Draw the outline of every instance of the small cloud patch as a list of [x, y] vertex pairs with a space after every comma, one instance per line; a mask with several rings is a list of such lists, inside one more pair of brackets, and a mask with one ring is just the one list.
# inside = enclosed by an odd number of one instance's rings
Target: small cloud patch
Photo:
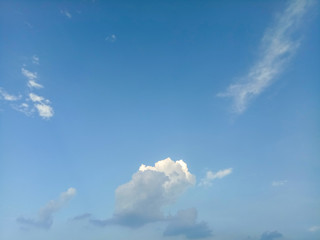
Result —
[[288, 181], [286, 180], [283, 180], [279, 181], [274, 181], [272, 182], [272, 186], [277, 187], [285, 185]]
[[199, 186], [211, 186], [213, 181], [216, 179], [221, 179], [232, 173], [232, 168], [227, 168], [229, 169], [220, 170], [217, 172], [207, 171], [206, 176], [200, 180]]
[[274, 240], [280, 238], [284, 237], [283, 236], [282, 234], [277, 231], [268, 231], [264, 233], [261, 236], [260, 240]]
[[32, 227], [48, 229], [52, 226], [53, 222], [53, 214], [57, 212], [63, 207], [67, 204], [68, 201], [72, 199], [75, 195], [77, 190], [73, 188], [69, 188], [66, 192], [62, 192], [59, 198], [58, 199], [49, 201], [45, 206], [41, 208], [36, 218], [29, 218], [21, 217], [17, 218], [17, 222], [25, 227], [29, 226]]
[[181, 210], [177, 212], [177, 214], [169, 219], [169, 223], [165, 230], [163, 234], [165, 236], [175, 236], [182, 235], [189, 239], [195, 239], [204, 238], [212, 236], [212, 231], [208, 226], [206, 222], [202, 222], [198, 223], [196, 221], [197, 217], [197, 213], [196, 209], [192, 208], [191, 209]]
[[70, 19], [72, 18], [72, 16], [70, 12], [66, 10], [60, 10], [60, 13]]
[[111, 42], [115, 42], [117, 39], [116, 35], [114, 34], [110, 35], [105, 38], [106, 41]]

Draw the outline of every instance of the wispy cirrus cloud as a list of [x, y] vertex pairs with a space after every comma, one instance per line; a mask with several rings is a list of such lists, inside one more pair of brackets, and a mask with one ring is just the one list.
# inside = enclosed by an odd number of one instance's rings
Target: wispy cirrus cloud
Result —
[[33, 55], [32, 60], [33, 63], [35, 64], [39, 64], [39, 60], [40, 60], [38, 56], [37, 55]]
[[72, 188], [70, 188], [65, 192], [61, 193], [59, 198], [58, 199], [49, 201], [44, 207], [42, 207], [38, 213], [37, 217], [33, 218], [29, 218], [21, 217], [17, 218], [17, 222], [22, 225], [25, 226], [48, 229], [52, 226], [53, 222], [53, 214], [60, 210], [63, 207], [74, 197], [76, 193], [76, 189]]
[[18, 95], [18, 96], [7, 93], [4, 89], [0, 87], [0, 99], [2, 99], [6, 101], [16, 101], [20, 99], [21, 99], [21, 95]]
[[35, 88], [40, 89], [38, 88], [43, 88], [43, 86], [37, 82], [38, 75], [37, 72], [32, 72], [28, 70], [23, 67], [21, 69], [21, 73], [28, 79], [28, 83], [27, 84], [30, 89]]
[[23, 75], [29, 79], [32, 79], [33, 80], [38, 78], [38, 76], [36, 72], [32, 72], [24, 68], [21, 68], [21, 71]]
[[264, 232], [261, 236], [260, 240], [274, 240], [280, 238], [284, 237], [283, 236], [280, 232], [276, 231], [266, 231], [268, 232]]
[[313, 226], [308, 229], [309, 232], [315, 232], [320, 231], [320, 225], [316, 226]]
[[[50, 100], [38, 95], [34, 91], [44, 87], [38, 81], [38, 73], [27, 69], [25, 63], [21, 69], [21, 75], [27, 78], [27, 86], [28, 88], [26, 96], [18, 95], [19, 96], [9, 94], [2, 88], [0, 88], [0, 99], [5, 99], [3, 100], [14, 102], [11, 106], [12, 108], [25, 114], [30, 117], [35, 111], [44, 119], [49, 119], [54, 115], [54, 111], [51, 105]], [[39, 57], [33, 54], [32, 60], [33, 64], [39, 64]]]
[[272, 186], [277, 187], [285, 185], [288, 181], [286, 180], [283, 180], [279, 181], [274, 181], [272, 182]]
[[[7, 93], [4, 89], [0, 87], [0, 99], [9, 102], [13, 102], [9, 105], [14, 109], [23, 113], [28, 116], [30, 116], [37, 112], [39, 116], [45, 119], [49, 119], [54, 116], [54, 111], [51, 105], [50, 100], [46, 98], [35, 93], [35, 91], [45, 87], [38, 82], [39, 77], [37, 72], [28, 70], [25, 63], [21, 69], [21, 74], [27, 78], [27, 94], [23, 96], [24, 95], [18, 94], [20, 95], [14, 95]], [[39, 64], [39, 57], [33, 54], [32, 61], [33, 64]]]
[[70, 12], [66, 10], [60, 10], [60, 13], [70, 19], [72, 18], [72, 16]]
[[[35, 92], [30, 92], [25, 100], [33, 102], [32, 106], [31, 106], [26, 102], [25, 102], [21, 104], [17, 107], [18, 110], [27, 114], [27, 115], [31, 115], [35, 110], [38, 112], [39, 116], [43, 118], [43, 119], [47, 119], [51, 118], [54, 114], [54, 111], [50, 104], [50, 100], [47, 99], [34, 93]], [[27, 84], [30, 89], [30, 90], [43, 88], [43, 85], [42, 85], [37, 82], [38, 76], [37, 72], [32, 72], [27, 69], [23, 67], [21, 70], [22, 73], [28, 80]], [[35, 61], [39, 62], [39, 57], [35, 58], [35, 54], [33, 57], [33, 61]]]
[[111, 42], [115, 42], [117, 39], [116, 35], [114, 34], [112, 34], [108, 36], [105, 38], [106, 41]]
[[223, 178], [232, 173], [232, 168], [227, 168], [229, 169], [220, 170], [217, 172], [208, 171], [206, 172], [206, 176], [200, 180], [199, 186], [210, 186], [212, 185], [212, 181], [216, 179], [220, 179]]
[[261, 41], [261, 56], [257, 61], [250, 69], [246, 76], [242, 77], [238, 83], [231, 84], [226, 91], [218, 94], [221, 97], [229, 97], [233, 98], [233, 111], [238, 114], [242, 113], [247, 109], [248, 105], [252, 99], [260, 94], [268, 87], [269, 87], [284, 69], [286, 65], [298, 48], [300, 44], [300, 38], [296, 36], [297, 34], [298, 28], [302, 18], [313, 3], [312, 0], [295, 0], [291, 1], [288, 1], [288, 5], [282, 14], [276, 20], [274, 25], [267, 29]]

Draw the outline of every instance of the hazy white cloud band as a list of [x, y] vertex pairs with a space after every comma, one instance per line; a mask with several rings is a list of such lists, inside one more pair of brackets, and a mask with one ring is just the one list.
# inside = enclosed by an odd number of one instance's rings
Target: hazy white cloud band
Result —
[[7, 93], [4, 89], [0, 87], [0, 99], [2, 99], [6, 101], [16, 101], [20, 99], [21, 98], [20, 94], [19, 96], [12, 95]]
[[53, 214], [58, 211], [64, 206], [66, 205], [68, 201], [72, 199], [75, 195], [77, 190], [73, 188], [69, 188], [66, 192], [62, 192], [59, 198], [58, 199], [49, 201], [45, 206], [41, 208], [36, 218], [32, 218], [18, 217], [17, 222], [26, 226], [31, 226], [39, 228], [45, 228], [47, 229], [51, 227], [53, 223]]
[[212, 181], [216, 179], [220, 179], [223, 178], [232, 173], [232, 168], [228, 168], [228, 169], [221, 170], [215, 173], [211, 171], [207, 171], [206, 176], [200, 181], [199, 186], [208, 186], [212, 185]]
[[308, 229], [308, 231], [313, 232], [315, 232], [320, 231], [320, 225], [316, 226], [313, 226]]
[[272, 186], [277, 187], [282, 186], [286, 184], [287, 184], [288, 181], [286, 180], [283, 180], [279, 181], [274, 181], [272, 182]]
[[313, 1], [311, 0], [293, 0], [288, 2], [287, 8], [284, 11], [276, 20], [274, 25], [267, 29], [261, 41], [261, 56], [255, 64], [251, 68], [245, 77], [241, 78], [240, 82], [236, 83], [230, 85], [225, 92], [217, 94], [218, 96], [225, 97], [230, 97], [234, 99], [233, 109], [235, 113], [241, 113], [245, 111], [250, 101], [250, 100], [264, 91], [284, 69], [285, 65], [291, 58], [294, 53], [299, 46], [300, 39], [295, 36], [302, 18], [306, 13]]

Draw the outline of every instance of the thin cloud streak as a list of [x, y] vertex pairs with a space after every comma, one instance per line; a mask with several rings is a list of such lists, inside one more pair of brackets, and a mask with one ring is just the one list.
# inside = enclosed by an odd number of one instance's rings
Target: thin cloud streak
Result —
[[212, 185], [212, 181], [216, 179], [220, 179], [225, 177], [230, 174], [231, 174], [233, 169], [231, 168], [227, 168], [229, 169], [219, 170], [219, 171], [215, 173], [211, 171], [207, 171], [205, 178], [201, 179], [199, 186], [210, 186]]
[[280, 181], [274, 181], [272, 182], [272, 186], [276, 187], [285, 185], [288, 181], [287, 180], [284, 180]]
[[233, 107], [233, 111], [238, 114], [242, 113], [247, 109], [248, 105], [252, 99], [262, 93], [266, 88], [270, 86], [277, 76], [283, 71], [285, 66], [296, 51], [300, 44], [300, 39], [293, 36], [297, 32], [299, 23], [300, 23], [301, 19], [305, 14], [313, 1], [305, 0], [297, 0], [293, 1], [289, 1], [288, 5], [283, 14], [276, 21], [273, 27], [266, 30], [261, 42], [261, 56], [249, 71], [245, 77], [241, 78], [240, 82], [236, 83], [230, 85], [225, 92], [217, 94], [221, 97], [232, 97], [234, 102]]
[[32, 62], [35, 64], [39, 64], [39, 57], [36, 55], [35, 54], [32, 58]]
[[309, 232], [315, 232], [320, 231], [320, 225], [318, 226], [313, 226], [308, 229]]
[[111, 42], [115, 42], [117, 39], [116, 35], [114, 34], [108, 36], [104, 39], [107, 41]]
[[72, 16], [70, 12], [66, 10], [60, 10], [60, 13], [64, 15], [70, 19], [72, 18]]
[[49, 201], [45, 206], [41, 208], [36, 218], [32, 218], [18, 217], [17, 222], [26, 226], [32, 226], [32, 227], [48, 229], [52, 226], [53, 222], [53, 214], [58, 211], [63, 207], [74, 197], [76, 193], [76, 189], [72, 188], [69, 188], [66, 192], [62, 192], [59, 198], [58, 199]]
[[34, 80], [38, 78], [37, 74], [36, 72], [32, 72], [24, 68], [21, 68], [21, 71], [23, 75], [29, 79]]
[[12, 95], [7, 93], [4, 89], [0, 88], [0, 100], [1, 98], [7, 101], [16, 101], [20, 99], [21, 98], [20, 94], [19, 96]]

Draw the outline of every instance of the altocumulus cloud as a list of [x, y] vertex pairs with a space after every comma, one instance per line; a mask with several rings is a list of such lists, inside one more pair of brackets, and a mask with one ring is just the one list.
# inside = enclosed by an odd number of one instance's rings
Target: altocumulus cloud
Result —
[[294, 0], [288, 1], [288, 5], [285, 10], [275, 22], [274, 26], [267, 29], [261, 41], [261, 56], [248, 72], [246, 76], [243, 77], [239, 83], [231, 84], [224, 93], [219, 93], [218, 96], [225, 97], [231, 97], [234, 101], [234, 112], [241, 113], [245, 111], [249, 102], [256, 96], [263, 92], [283, 70], [286, 64], [290, 59], [300, 44], [300, 39], [296, 37], [299, 24], [302, 18], [313, 3], [313, 0]]
[[75, 195], [77, 190], [73, 188], [69, 188], [66, 192], [62, 192], [59, 198], [58, 199], [49, 201], [45, 206], [41, 208], [36, 218], [32, 218], [18, 217], [17, 222], [25, 226], [31, 226], [39, 228], [49, 229], [52, 226], [53, 222], [53, 214], [58, 211], [64, 206], [66, 205], [68, 201], [72, 199]]
[[[27, 69], [25, 63], [21, 69], [22, 75], [27, 78], [27, 95], [23, 97], [22, 95], [16, 95], [8, 94], [4, 89], [0, 87], [0, 100], [3, 100], [7, 102], [12, 102], [11, 107], [16, 110], [22, 112], [28, 116], [31, 116], [34, 112], [38, 112], [39, 116], [44, 119], [48, 119], [54, 116], [54, 112], [50, 100], [36, 94], [35, 91], [44, 87], [38, 81], [38, 73], [31, 71]], [[32, 63], [38, 65], [39, 63], [39, 57], [35, 55], [32, 58]]]

